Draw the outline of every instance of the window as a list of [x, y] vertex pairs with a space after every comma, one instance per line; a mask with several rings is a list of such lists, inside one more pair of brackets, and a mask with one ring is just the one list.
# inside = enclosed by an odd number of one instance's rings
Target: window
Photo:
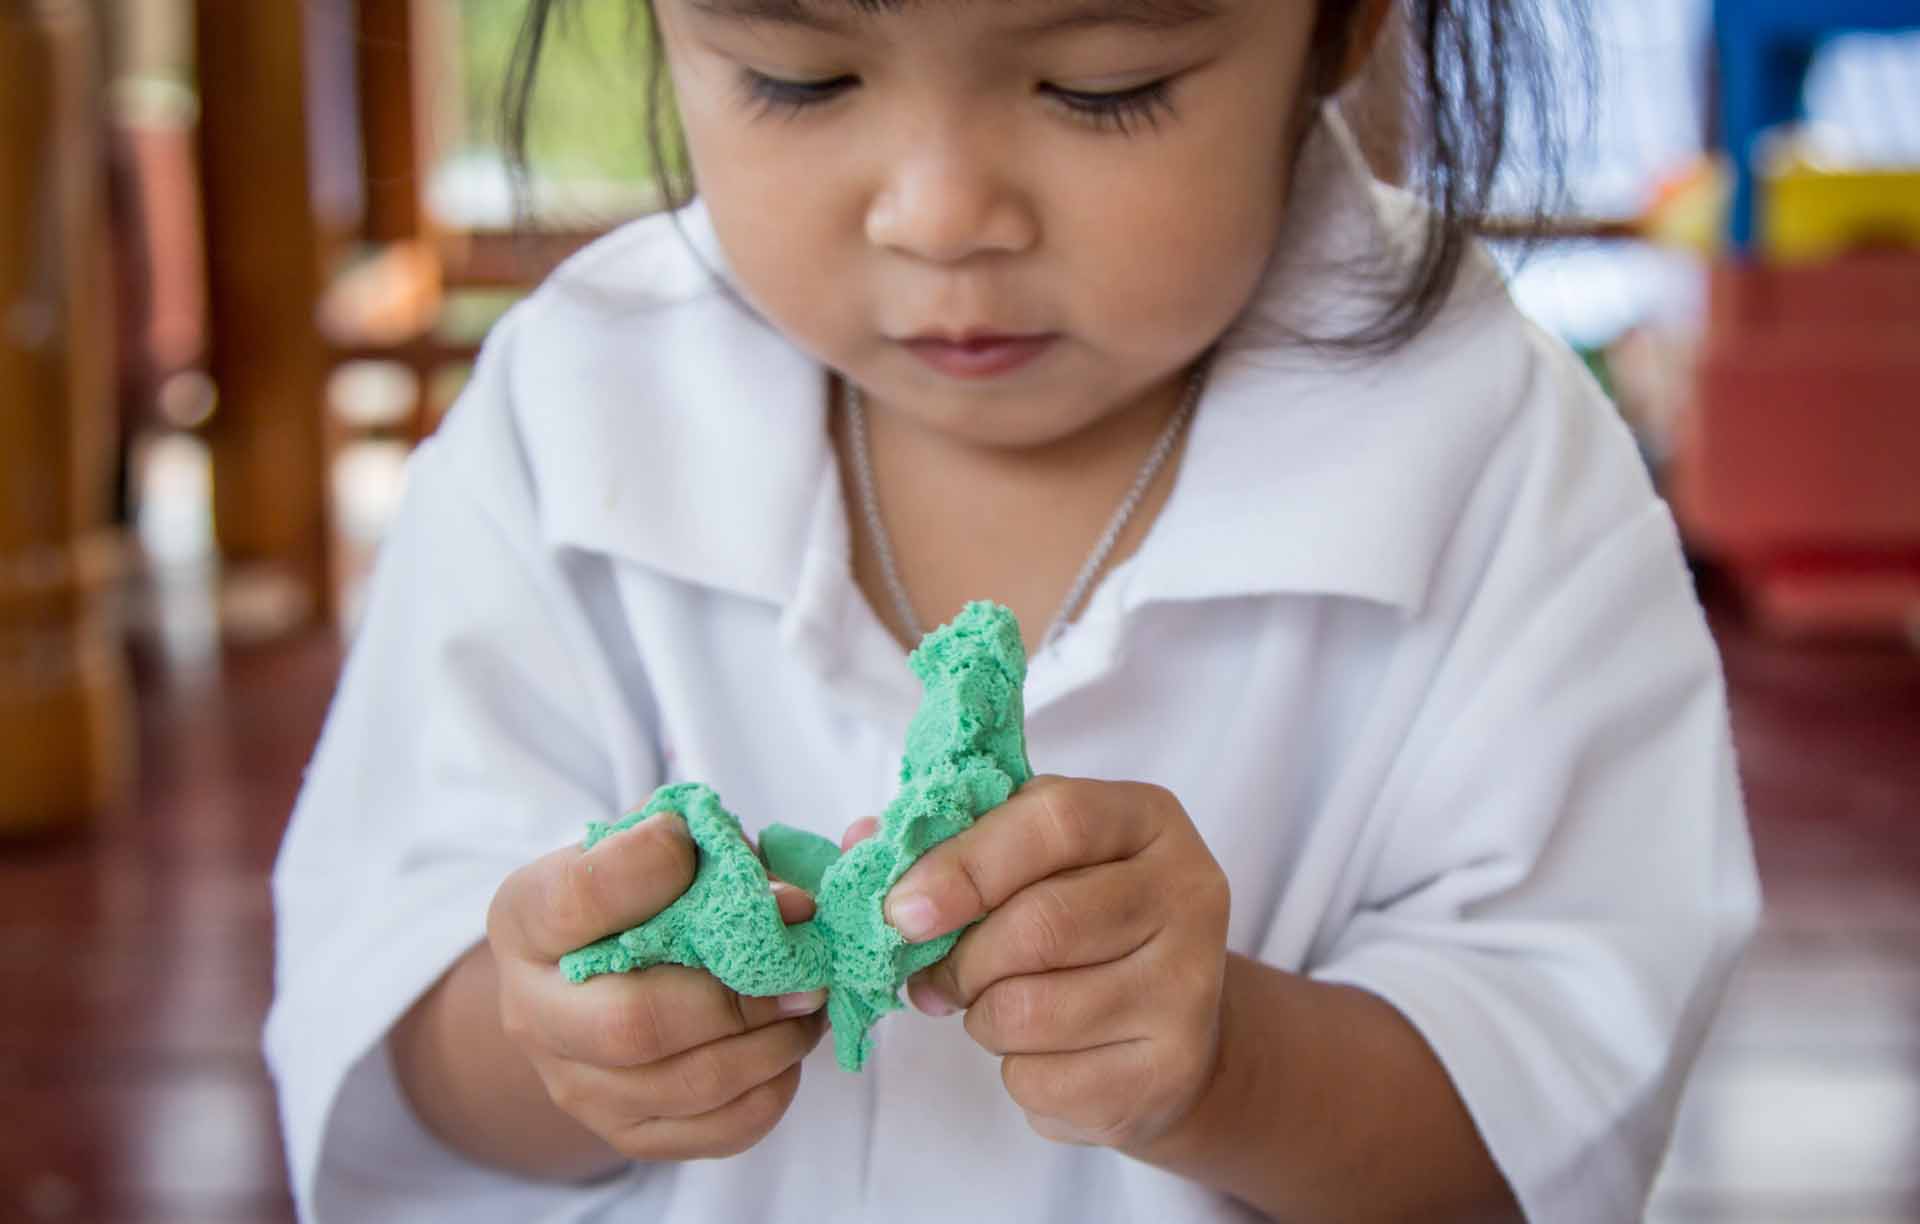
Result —
[[[594, 229], [657, 208], [660, 202], [647, 156], [646, 64], [648, 32], [641, 5], [620, 0], [594, 0], [568, 7], [555, 19], [544, 55], [530, 131], [533, 216], [543, 225], [566, 229]], [[444, 224], [456, 229], [503, 229], [514, 224], [513, 205], [503, 148], [499, 108], [507, 69], [526, 6], [491, 0], [430, 0], [435, 36], [448, 51], [439, 57], [433, 112], [435, 161], [429, 180], [429, 205]]]

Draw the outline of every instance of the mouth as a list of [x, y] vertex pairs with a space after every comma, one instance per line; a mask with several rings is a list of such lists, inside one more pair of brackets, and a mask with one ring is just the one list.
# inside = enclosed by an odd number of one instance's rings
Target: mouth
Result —
[[1040, 356], [1057, 341], [1058, 335], [1049, 333], [1015, 334], [978, 330], [959, 333], [928, 332], [898, 342], [927, 366], [951, 377], [971, 379], [986, 378], [1007, 374], [1028, 364]]

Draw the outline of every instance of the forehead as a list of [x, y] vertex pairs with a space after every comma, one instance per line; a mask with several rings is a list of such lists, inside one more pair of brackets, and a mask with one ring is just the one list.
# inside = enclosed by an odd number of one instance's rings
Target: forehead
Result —
[[964, 8], [974, 12], [1004, 14], [1018, 32], [1028, 35], [1103, 26], [1166, 31], [1220, 17], [1231, 0], [688, 0], [692, 8], [712, 16], [760, 24], [788, 25], [837, 32], [847, 31], [864, 18], [893, 13]]

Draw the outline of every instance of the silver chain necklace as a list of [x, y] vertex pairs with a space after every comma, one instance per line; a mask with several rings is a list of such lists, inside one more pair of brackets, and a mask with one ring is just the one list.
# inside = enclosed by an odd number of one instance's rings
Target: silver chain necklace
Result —
[[[1203, 360], [1190, 375], [1181, 404], [1161, 432], [1140, 471], [1081, 568], [1058, 612], [1039, 642], [1037, 650], [1044, 650], [1065, 630], [1195, 410], [1204, 385], [1206, 364]], [[843, 380], [857, 486], [864, 516], [897, 618], [912, 640], [923, 638], [924, 631], [897, 568], [889, 536], [881, 516], [868, 443], [863, 399], [859, 388], [849, 380]]]

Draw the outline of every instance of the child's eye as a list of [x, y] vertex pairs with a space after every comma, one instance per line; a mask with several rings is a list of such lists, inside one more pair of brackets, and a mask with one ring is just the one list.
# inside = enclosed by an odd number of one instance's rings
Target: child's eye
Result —
[[748, 104], [762, 113], [793, 115], [831, 101], [859, 84], [858, 77], [849, 75], [813, 80], [798, 81], [769, 76], [749, 69], [742, 69], [742, 83]]
[[1052, 85], [1041, 85], [1041, 91], [1056, 100], [1076, 116], [1101, 128], [1130, 135], [1139, 122], [1156, 128], [1161, 114], [1175, 114], [1170, 95], [1173, 78], [1168, 77], [1124, 90], [1111, 92], [1092, 92], [1072, 90]]

